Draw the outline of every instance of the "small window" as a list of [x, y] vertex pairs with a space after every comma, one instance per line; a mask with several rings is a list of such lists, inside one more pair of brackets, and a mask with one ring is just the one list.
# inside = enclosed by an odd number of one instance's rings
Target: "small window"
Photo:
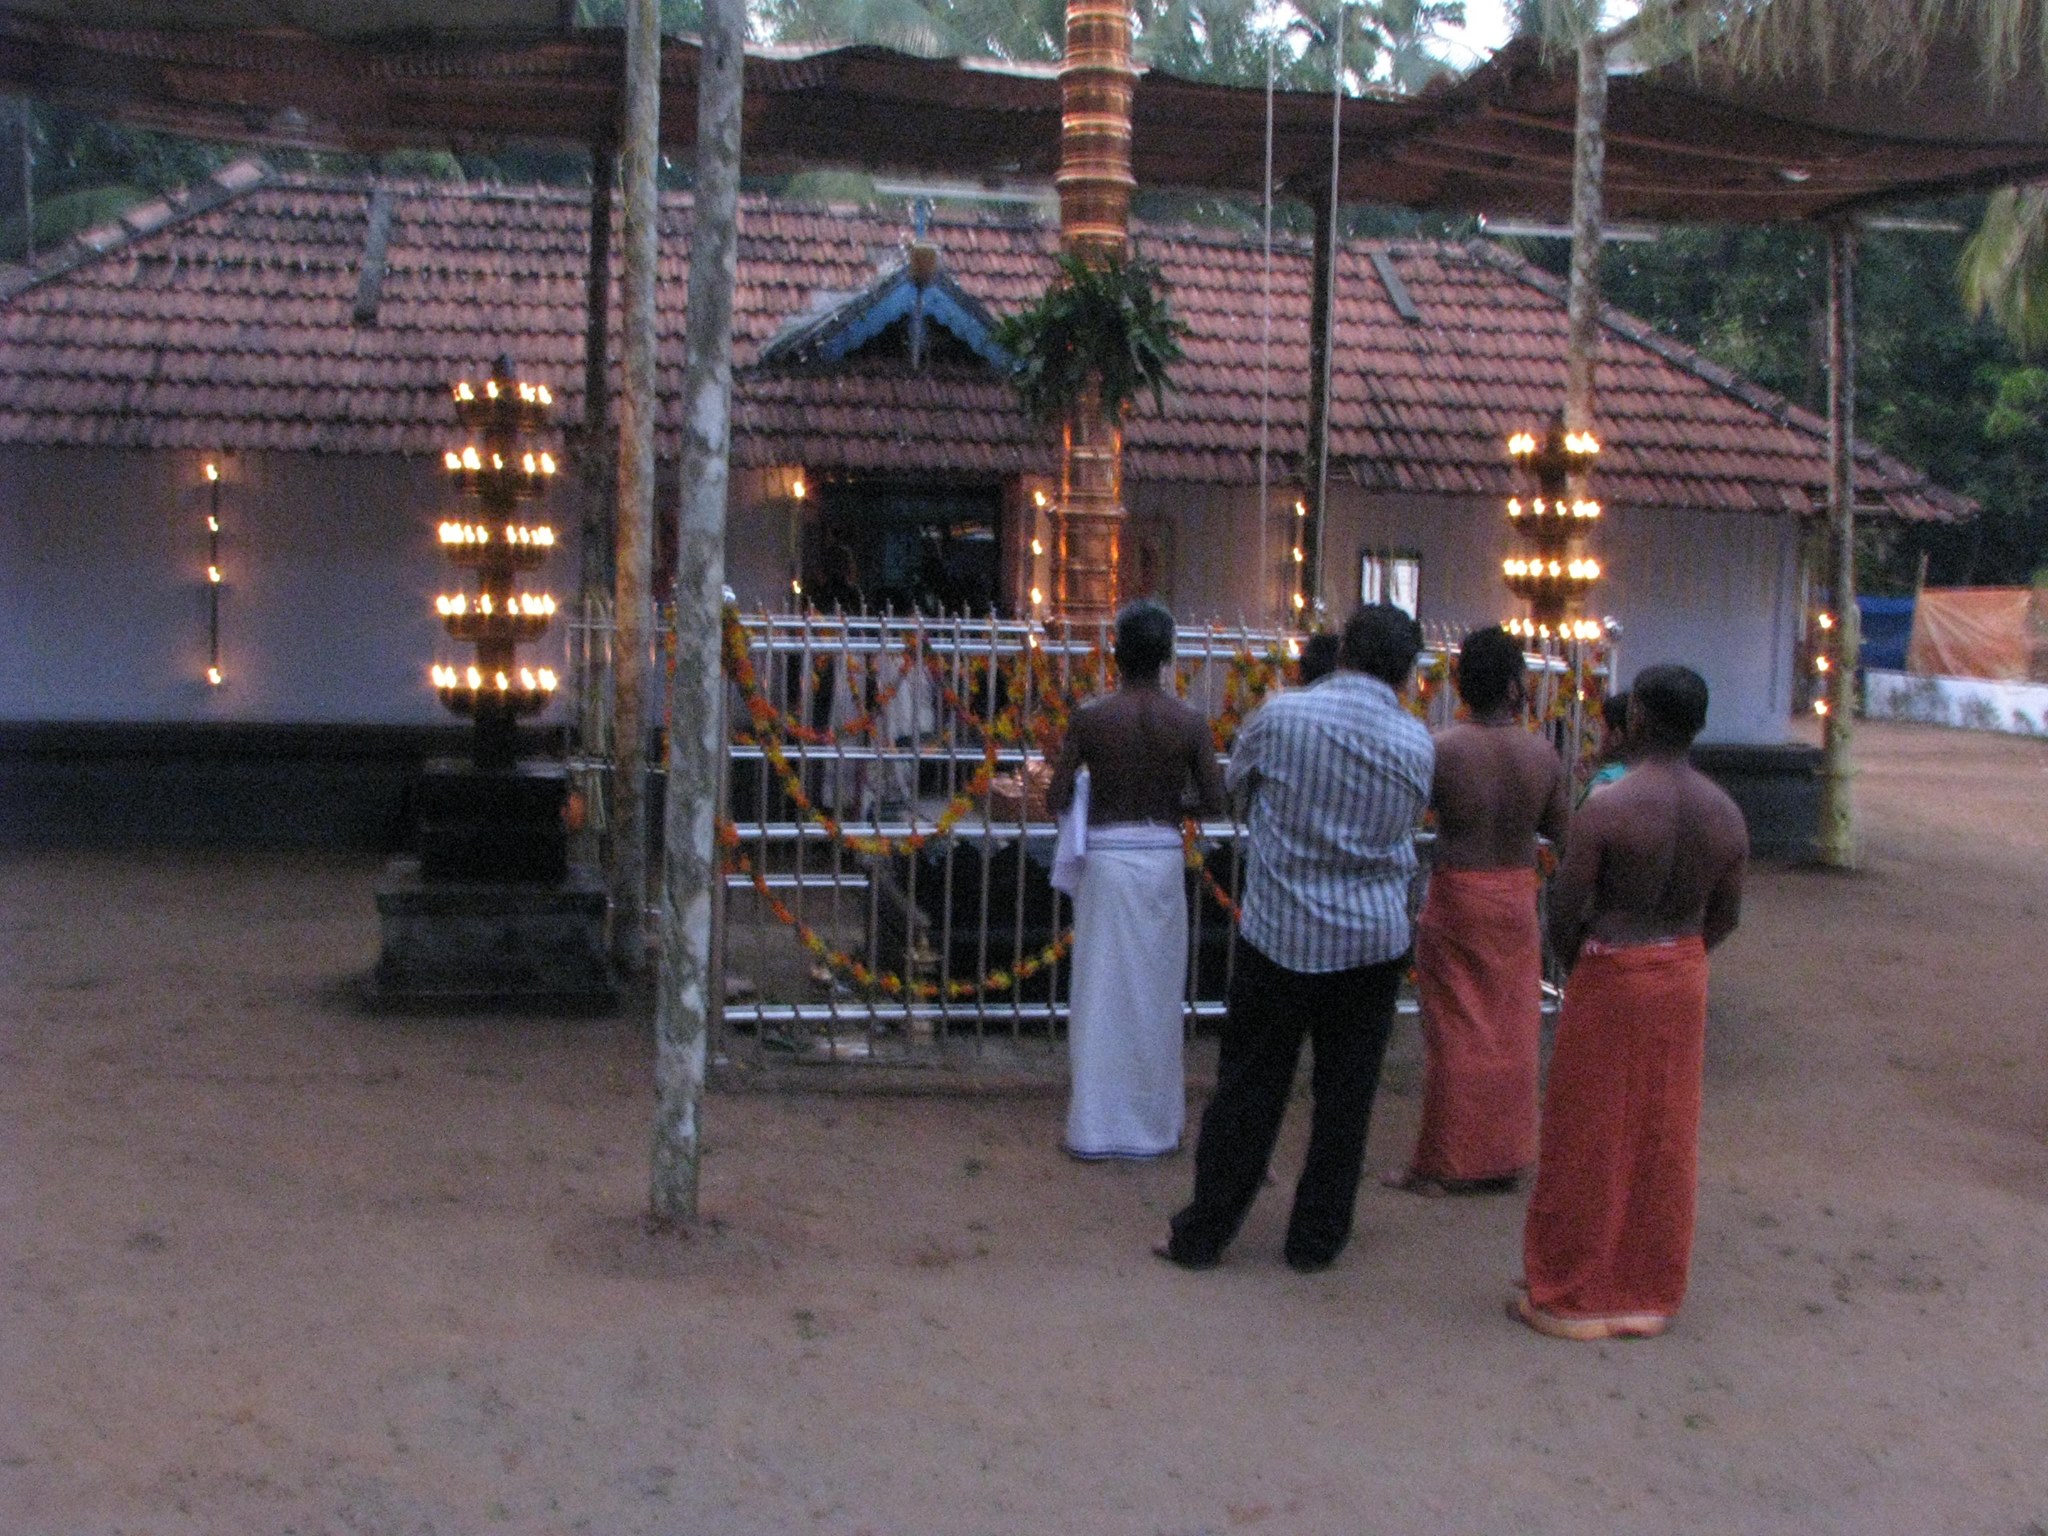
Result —
[[1419, 551], [1367, 551], [1361, 558], [1360, 602], [1366, 605], [1389, 603], [1419, 620], [1419, 601], [1421, 558]]

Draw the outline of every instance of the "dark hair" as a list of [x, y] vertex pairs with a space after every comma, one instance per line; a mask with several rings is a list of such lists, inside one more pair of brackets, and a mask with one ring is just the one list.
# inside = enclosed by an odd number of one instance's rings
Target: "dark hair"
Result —
[[1626, 731], [1629, 699], [1629, 690], [1618, 690], [1605, 696], [1601, 704], [1601, 716], [1607, 730], [1618, 735]]
[[1421, 628], [1410, 615], [1389, 603], [1362, 607], [1345, 623], [1340, 644], [1339, 665], [1371, 675], [1397, 689], [1406, 683], [1422, 646]]
[[1640, 716], [1643, 735], [1650, 740], [1671, 747], [1687, 747], [1706, 724], [1710, 692], [1704, 679], [1690, 668], [1675, 664], [1661, 664], [1644, 669], [1635, 676], [1629, 694], [1634, 713]]
[[1521, 644], [1500, 626], [1496, 625], [1469, 632], [1460, 644], [1456, 682], [1459, 695], [1475, 712], [1490, 712], [1506, 703], [1513, 685], [1526, 674], [1526, 663]]
[[1340, 641], [1336, 633], [1324, 631], [1310, 635], [1303, 644], [1299, 665], [1299, 679], [1302, 686], [1311, 684], [1334, 671], [1338, 665]]
[[1124, 606], [1117, 615], [1114, 653], [1119, 673], [1125, 676], [1151, 678], [1172, 658], [1174, 646], [1175, 620], [1170, 611], [1155, 601], [1141, 599]]

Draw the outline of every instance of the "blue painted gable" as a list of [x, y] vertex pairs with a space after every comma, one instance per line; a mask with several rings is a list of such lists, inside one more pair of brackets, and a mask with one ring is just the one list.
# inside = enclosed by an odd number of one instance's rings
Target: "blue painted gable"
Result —
[[758, 367], [818, 367], [844, 363], [898, 322], [908, 322], [913, 364], [922, 362], [925, 327], [936, 323], [998, 372], [1014, 372], [1017, 360], [994, 341], [994, 317], [943, 270], [920, 286], [906, 265], [884, 272], [872, 283], [821, 312], [792, 320], [762, 351]]

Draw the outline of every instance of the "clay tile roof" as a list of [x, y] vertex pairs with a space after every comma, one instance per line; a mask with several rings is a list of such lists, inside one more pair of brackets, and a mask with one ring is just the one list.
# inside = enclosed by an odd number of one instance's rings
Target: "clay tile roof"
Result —
[[[453, 431], [446, 386], [507, 349], [528, 375], [554, 380], [564, 423], [580, 422], [586, 200], [568, 191], [386, 183], [392, 208], [384, 277], [369, 324], [354, 319], [375, 187], [367, 183], [272, 176], [248, 161], [24, 268], [0, 271], [0, 443], [149, 448], [290, 449], [330, 453], [439, 455]], [[1505, 436], [1544, 421], [1562, 396], [1566, 315], [1557, 281], [1492, 246], [1401, 242], [1348, 247], [1339, 255], [1332, 479], [1373, 489], [1462, 496], [1508, 494]], [[833, 369], [762, 368], [762, 349], [794, 316], [864, 287], [901, 258], [902, 222], [879, 212], [754, 200], [744, 203], [736, 305], [735, 457], [738, 463], [991, 476], [1052, 469], [1054, 444], [1025, 419], [1005, 381], [980, 365], [937, 359], [922, 372], [874, 351]], [[1141, 229], [1140, 248], [1160, 264], [1191, 334], [1163, 415], [1145, 401], [1127, 425], [1127, 473], [1133, 480], [1256, 484], [1263, 401], [1276, 484], [1304, 471], [1310, 260], [1303, 241], [1275, 244], [1268, 326], [1259, 246], [1215, 231]], [[1602, 498], [1613, 505], [1811, 512], [1825, 500], [1825, 423], [1611, 310], [1601, 363]], [[1056, 234], [1034, 223], [940, 219], [931, 227], [949, 277], [997, 315], [1025, 304], [1049, 278]], [[659, 452], [676, 456], [690, 206], [678, 196], [662, 212]], [[1859, 498], [1905, 517], [1951, 520], [1974, 508], [1901, 463], [1858, 445]]]

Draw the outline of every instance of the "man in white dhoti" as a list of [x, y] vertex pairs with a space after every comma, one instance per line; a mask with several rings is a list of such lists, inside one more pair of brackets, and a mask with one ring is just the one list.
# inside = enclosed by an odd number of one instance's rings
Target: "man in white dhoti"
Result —
[[1056, 764], [1048, 801], [1057, 814], [1072, 806], [1079, 771], [1089, 769], [1085, 854], [1076, 893], [1069, 1043], [1072, 1087], [1066, 1133], [1066, 1150], [1080, 1158], [1150, 1157], [1173, 1151], [1180, 1144], [1185, 1114], [1182, 1007], [1188, 952], [1188, 911], [1180, 824], [1188, 813], [1219, 814], [1225, 794], [1208, 722], [1161, 687], [1161, 672], [1173, 655], [1174, 617], [1157, 603], [1139, 602], [1119, 613], [1116, 631], [1117, 690], [1076, 710]]

